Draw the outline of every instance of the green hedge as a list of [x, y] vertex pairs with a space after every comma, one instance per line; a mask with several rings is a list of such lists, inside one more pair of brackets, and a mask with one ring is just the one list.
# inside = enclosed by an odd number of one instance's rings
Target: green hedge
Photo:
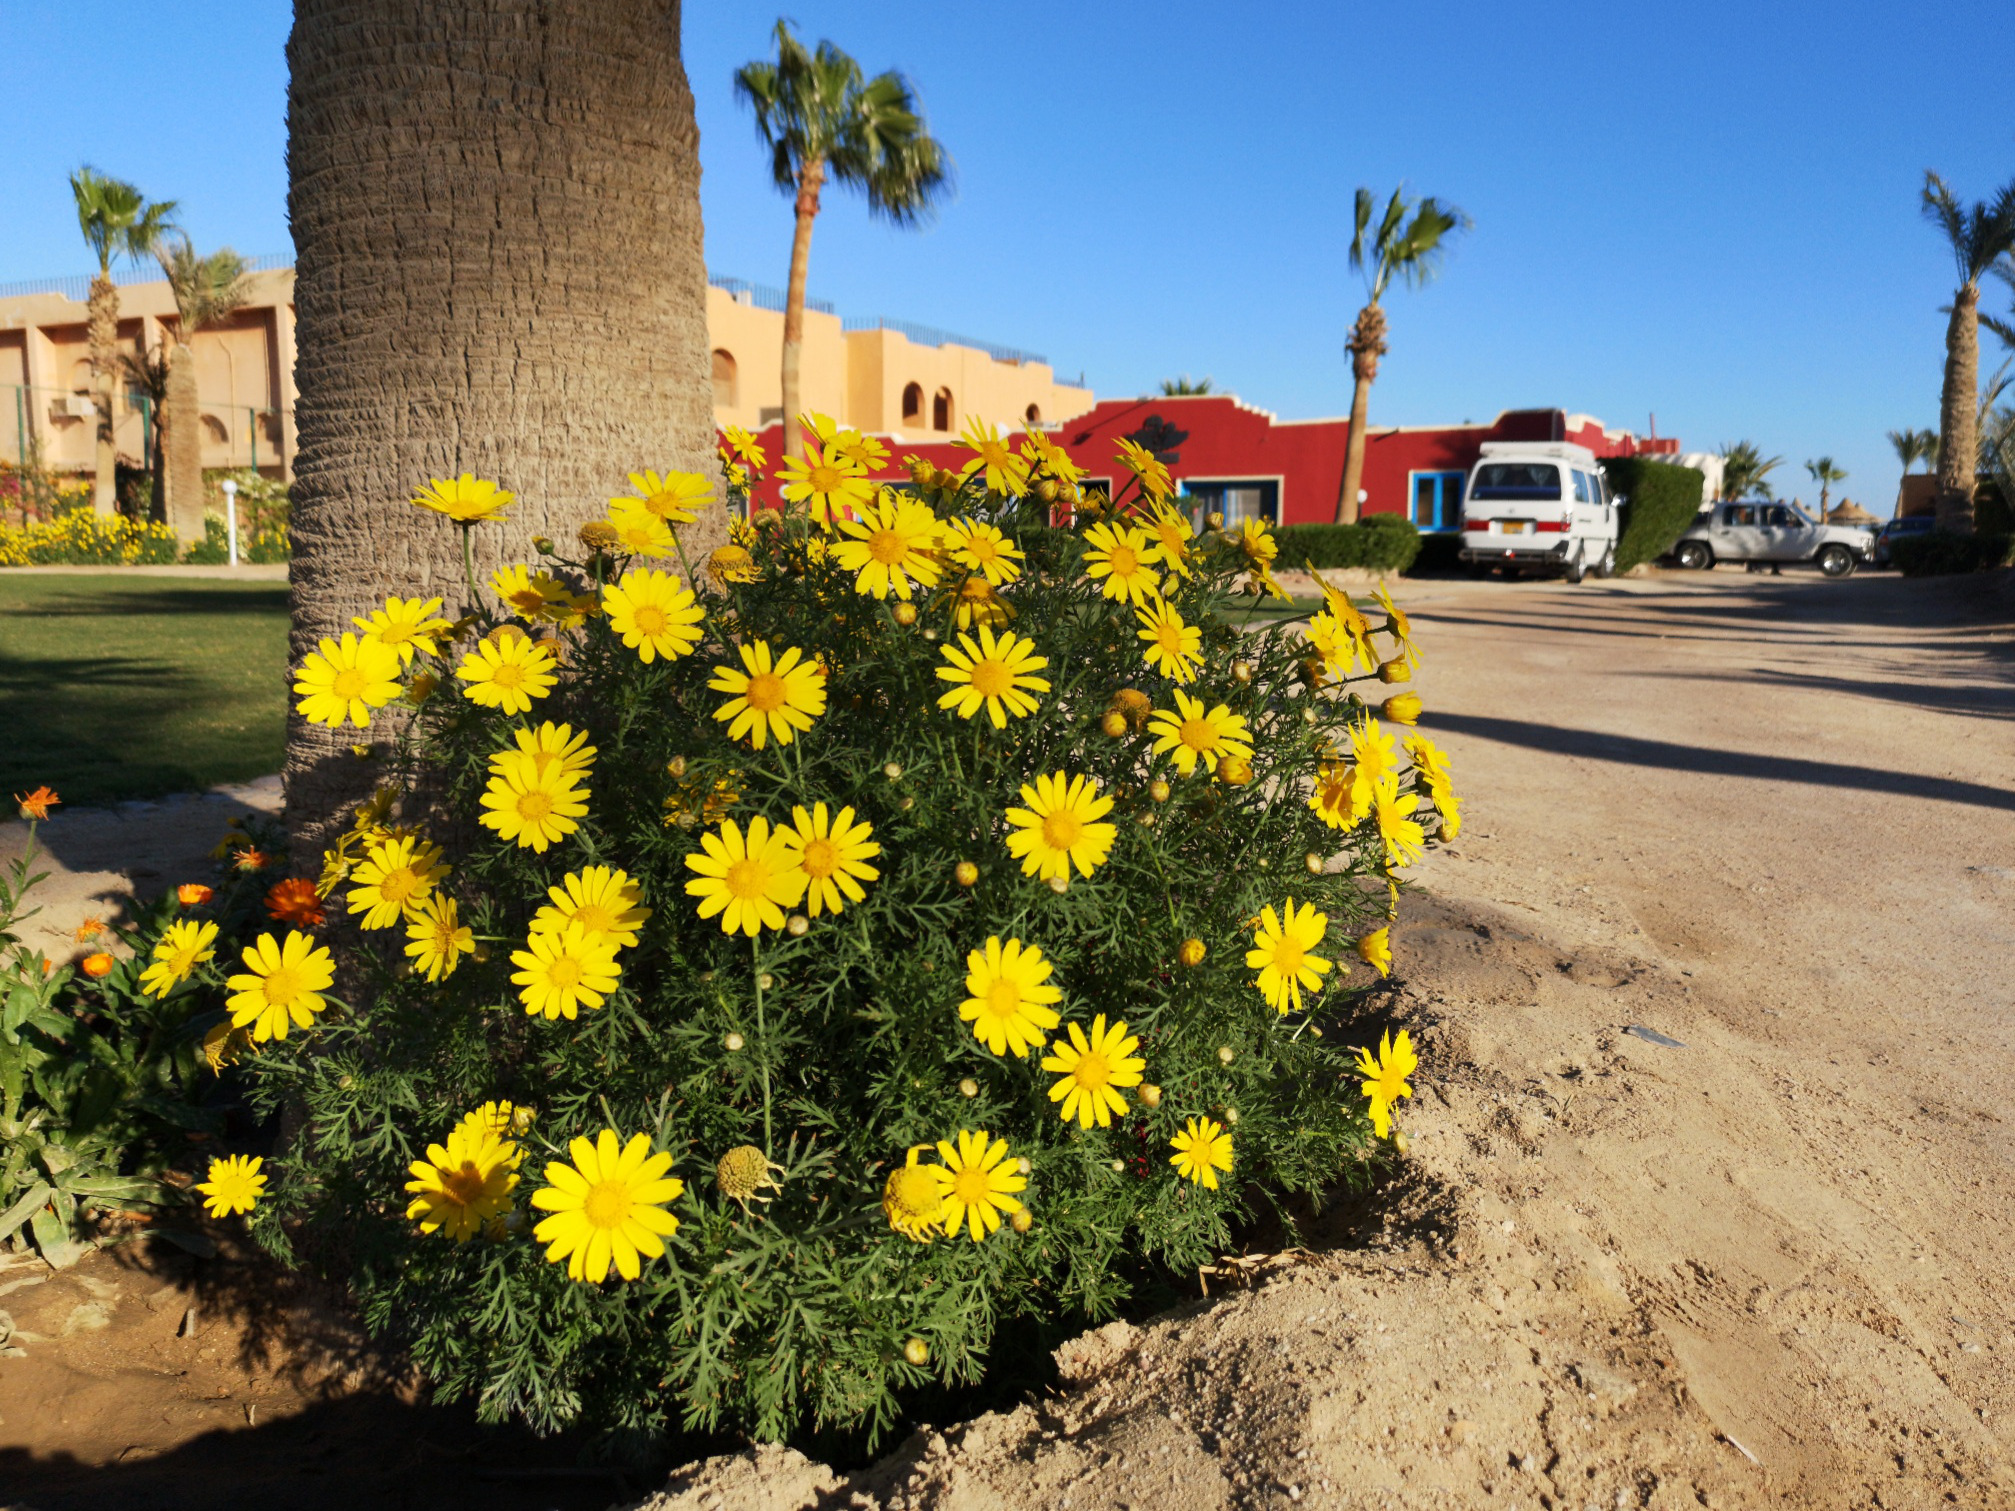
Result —
[[1892, 564], [1907, 577], [1959, 574], [1989, 568], [2015, 565], [2015, 536], [2005, 534], [1961, 535], [1934, 531], [1924, 535], [1899, 537], [1891, 542], [1889, 549]]
[[1421, 535], [1411, 522], [1396, 514], [1369, 514], [1356, 524], [1311, 524], [1284, 526], [1276, 532], [1280, 549], [1277, 565], [1283, 568], [1299, 568], [1306, 563], [1322, 569], [1359, 568], [1398, 573], [1411, 567], [1421, 548]]
[[1615, 570], [1620, 573], [1667, 554], [1697, 516], [1703, 499], [1704, 477], [1699, 470], [1638, 458], [1610, 458], [1601, 463], [1612, 492], [1623, 498]]
[[[241, 519], [239, 535], [240, 562], [254, 564], [279, 564], [291, 561], [291, 545], [288, 527], [284, 522], [250, 529]], [[188, 546], [182, 559], [189, 564], [217, 565], [229, 563], [228, 526], [224, 519], [215, 514], [207, 514], [205, 520], [206, 539]]]

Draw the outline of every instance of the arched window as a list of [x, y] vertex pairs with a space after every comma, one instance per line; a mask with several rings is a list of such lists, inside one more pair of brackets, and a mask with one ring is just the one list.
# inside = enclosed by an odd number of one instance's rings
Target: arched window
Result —
[[230, 439], [229, 431], [223, 422], [212, 414], [203, 414], [200, 419], [205, 438], [209, 443], [219, 445], [228, 444]]
[[1042, 417], [1039, 407], [1036, 403], [1030, 403], [1025, 410], [1025, 420], [1032, 425], [1040, 425]]
[[734, 357], [724, 349], [713, 349], [711, 356], [713, 403], [717, 408], [732, 408], [738, 404], [738, 369]]
[[939, 388], [934, 396], [932, 406], [932, 428], [937, 431], [947, 432], [953, 429], [953, 397], [949, 388]]
[[924, 409], [924, 397], [921, 385], [915, 382], [909, 382], [902, 391], [901, 405], [902, 419], [907, 424], [922, 424]]

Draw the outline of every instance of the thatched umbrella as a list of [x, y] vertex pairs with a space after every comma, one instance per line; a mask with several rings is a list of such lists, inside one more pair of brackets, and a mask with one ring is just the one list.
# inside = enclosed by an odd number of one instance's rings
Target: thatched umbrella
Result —
[[1871, 526], [1881, 523], [1876, 517], [1850, 500], [1843, 500], [1841, 504], [1830, 511], [1827, 516], [1827, 523], [1854, 526]]

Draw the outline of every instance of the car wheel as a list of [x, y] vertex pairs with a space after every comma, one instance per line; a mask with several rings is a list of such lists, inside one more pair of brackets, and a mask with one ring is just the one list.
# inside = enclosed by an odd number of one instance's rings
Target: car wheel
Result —
[[1594, 573], [1598, 578], [1607, 579], [1613, 577], [1615, 570], [1615, 548], [1614, 543], [1610, 543], [1605, 548], [1601, 558], [1594, 568]]
[[1709, 570], [1716, 563], [1711, 548], [1703, 541], [1687, 540], [1679, 543], [1674, 555], [1680, 567], [1689, 570]]
[[1843, 546], [1835, 544], [1822, 548], [1817, 557], [1817, 564], [1820, 571], [1828, 577], [1843, 577], [1851, 574], [1854, 567], [1853, 553]]
[[1583, 554], [1578, 549], [1575, 555], [1566, 565], [1563, 574], [1565, 581], [1572, 585], [1578, 585], [1584, 581], [1587, 569]]

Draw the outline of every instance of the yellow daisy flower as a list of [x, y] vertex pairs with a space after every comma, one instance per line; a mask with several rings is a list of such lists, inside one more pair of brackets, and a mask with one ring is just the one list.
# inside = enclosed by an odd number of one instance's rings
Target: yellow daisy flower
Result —
[[1113, 799], [1099, 795], [1089, 776], [1037, 775], [1034, 784], [1022, 784], [1020, 794], [1027, 807], [1007, 809], [1006, 818], [1012, 832], [1006, 837], [1010, 854], [1022, 861], [1023, 875], [1044, 879], [1068, 877], [1073, 863], [1085, 878], [1106, 861], [1116, 837], [1116, 825], [1098, 821], [1113, 808]]
[[1442, 820], [1440, 837], [1444, 842], [1456, 840], [1461, 830], [1460, 798], [1445, 785], [1430, 787], [1430, 797], [1434, 807]]
[[1176, 608], [1164, 600], [1157, 600], [1151, 607], [1136, 609], [1136, 616], [1142, 627], [1136, 637], [1145, 644], [1144, 657], [1147, 665], [1179, 683], [1191, 682], [1202, 664], [1200, 628], [1185, 623]]
[[624, 554], [635, 556], [669, 557], [677, 552], [676, 539], [670, 527], [661, 516], [638, 504], [626, 503], [611, 509], [606, 524], [615, 533], [617, 548]]
[[851, 518], [876, 495], [876, 484], [865, 475], [865, 468], [833, 448], [822, 447], [819, 442], [807, 440], [804, 458], [784, 457], [776, 474], [786, 503], [805, 503], [813, 519], [823, 524]]
[[1159, 561], [1179, 577], [1186, 579], [1192, 575], [1190, 542], [1193, 538], [1193, 530], [1189, 518], [1164, 500], [1157, 500], [1151, 515], [1143, 521], [1144, 530], [1155, 542]]
[[1404, 726], [1416, 726], [1423, 709], [1423, 703], [1418, 694], [1408, 691], [1388, 697], [1381, 705], [1381, 712], [1388, 721]]
[[1336, 626], [1342, 638], [1337, 644], [1333, 664], [1339, 673], [1347, 674], [1355, 665], [1368, 673], [1376, 670], [1379, 658], [1371, 641], [1371, 625], [1346, 594], [1325, 588], [1326, 617]]
[[1140, 1041], [1128, 1033], [1124, 1022], [1116, 1022], [1108, 1029], [1104, 1013], [1095, 1016], [1089, 1040], [1078, 1022], [1067, 1024], [1068, 1040], [1051, 1041], [1050, 1054], [1041, 1061], [1041, 1068], [1060, 1076], [1049, 1092], [1049, 1099], [1063, 1103], [1060, 1111], [1063, 1121], [1076, 1120], [1082, 1128], [1110, 1126], [1113, 1114], [1125, 1114], [1129, 1105], [1116, 1088], [1133, 1087], [1141, 1083], [1145, 1062], [1134, 1055]]
[[1171, 1139], [1172, 1154], [1170, 1162], [1181, 1177], [1213, 1190], [1218, 1189], [1217, 1171], [1231, 1171], [1233, 1164], [1233, 1140], [1217, 1122], [1207, 1117], [1190, 1117], [1183, 1130]]
[[390, 646], [345, 631], [340, 642], [323, 637], [318, 650], [306, 656], [292, 689], [302, 697], [296, 708], [310, 723], [338, 729], [347, 718], [360, 730], [370, 724], [370, 710], [388, 705], [401, 695], [397, 679], [402, 665], [399, 652]]
[[480, 801], [485, 811], [478, 819], [502, 838], [539, 853], [578, 829], [578, 821], [587, 811], [587, 791], [576, 785], [557, 765], [541, 776], [522, 764], [491, 778]]
[[152, 954], [153, 963], [140, 974], [140, 987], [155, 998], [164, 998], [181, 982], [187, 979], [199, 964], [214, 958], [214, 946], [220, 927], [214, 922], [198, 922], [184, 920], [170, 923], [154, 947]]
[[1375, 590], [1375, 596], [1380, 606], [1389, 615], [1385, 632], [1393, 637], [1399, 649], [1401, 658], [1409, 669], [1417, 667], [1422, 659], [1418, 646], [1412, 638], [1409, 617], [1395, 605], [1385, 584], [1381, 582]]
[[442, 599], [387, 597], [383, 610], [373, 611], [368, 617], [352, 619], [365, 642], [380, 644], [396, 651], [402, 667], [410, 664], [416, 651], [437, 652], [442, 639], [453, 630], [450, 621], [437, 617], [443, 606]]
[[942, 1165], [920, 1163], [923, 1146], [909, 1148], [906, 1163], [892, 1170], [885, 1184], [882, 1207], [892, 1229], [917, 1242], [928, 1242], [944, 1224], [944, 1200], [953, 1179]]
[[226, 1002], [234, 1027], [249, 1028], [255, 1041], [285, 1040], [291, 1026], [306, 1028], [327, 1005], [321, 994], [334, 982], [333, 957], [327, 947], [318, 947], [312, 937], [290, 929], [284, 943], [265, 933], [243, 950], [241, 957], [248, 973], [229, 976], [226, 987], [234, 994]]
[[1278, 542], [1271, 532], [1265, 520], [1257, 516], [1246, 516], [1242, 521], [1234, 542], [1252, 570], [1264, 580], [1270, 582], [1272, 566], [1278, 556]]
[[948, 521], [944, 526], [944, 541], [954, 562], [982, 575], [988, 584], [997, 587], [1016, 580], [1021, 575], [1025, 558], [1022, 550], [995, 525], [966, 518]]
[[1417, 777], [1431, 788], [1448, 786], [1452, 780], [1447, 755], [1424, 734], [1414, 734], [1404, 737], [1401, 744], [1413, 763]]
[[669, 526], [688, 523], [696, 518], [699, 508], [714, 498], [711, 486], [705, 478], [696, 474], [674, 471], [661, 474], [653, 469], [627, 474], [628, 481], [637, 492], [635, 496], [612, 497], [609, 501], [611, 511], [626, 507], [640, 509], [658, 517]]
[[1115, 458], [1133, 474], [1145, 494], [1157, 500], [1164, 498], [1172, 492], [1172, 482], [1166, 467], [1153, 453], [1130, 439], [1121, 439]]
[[1407, 1030], [1401, 1029], [1396, 1040], [1386, 1030], [1375, 1055], [1367, 1048], [1359, 1048], [1356, 1068], [1362, 1077], [1361, 1090], [1369, 1101], [1369, 1112], [1377, 1137], [1389, 1137], [1393, 1111], [1399, 1098], [1412, 1098], [1409, 1078], [1419, 1065]]
[[264, 1194], [268, 1178], [262, 1172], [263, 1158], [256, 1156], [232, 1155], [224, 1158], [213, 1158], [208, 1168], [208, 1179], [193, 1188], [205, 1197], [204, 1206], [209, 1216], [219, 1219], [250, 1212]]
[[529, 925], [532, 933], [563, 932], [569, 923], [580, 925], [591, 941], [605, 942], [615, 947], [632, 948], [638, 944], [640, 927], [652, 916], [653, 910], [641, 905], [641, 886], [624, 871], [599, 864], [566, 875], [560, 884], [548, 888], [549, 903], [541, 906]]
[[579, 1136], [569, 1144], [573, 1164], [549, 1163], [544, 1171], [548, 1185], [533, 1194], [531, 1206], [552, 1213], [535, 1227], [534, 1236], [548, 1245], [545, 1257], [550, 1262], [566, 1261], [569, 1278], [595, 1283], [605, 1280], [612, 1263], [622, 1279], [637, 1280], [641, 1271], [640, 1257], [663, 1257], [663, 1237], [675, 1233], [680, 1223], [664, 1206], [684, 1194], [684, 1181], [667, 1175], [673, 1158], [669, 1152], [652, 1152], [650, 1138], [639, 1132], [624, 1146], [615, 1130], [603, 1129], [594, 1144]]
[[1032, 694], [1051, 691], [1050, 681], [1032, 674], [1048, 665], [1047, 658], [1034, 654], [1034, 642], [1007, 632], [996, 638], [991, 628], [980, 627], [977, 644], [971, 635], [960, 633], [956, 642], [942, 646], [942, 655], [951, 665], [937, 669], [937, 678], [954, 685], [938, 699], [938, 706], [970, 720], [983, 706], [996, 729], [1005, 729], [1009, 712], [1023, 718], [1035, 713], [1039, 703]]
[[348, 912], [365, 915], [360, 926], [365, 929], [389, 928], [408, 915], [413, 906], [428, 896], [448, 871], [441, 848], [416, 836], [389, 838], [370, 845], [363, 861], [352, 871], [352, 880], [358, 883], [348, 895]]
[[1376, 718], [1367, 715], [1349, 727], [1348, 733], [1359, 781], [1369, 787], [1388, 776], [1397, 776], [1398, 758], [1391, 737], [1383, 732]]
[[1291, 896], [1278, 917], [1270, 904], [1264, 907], [1254, 934], [1254, 948], [1247, 952], [1246, 964], [1260, 973], [1254, 983], [1272, 1006], [1281, 1014], [1302, 1009], [1302, 990], [1319, 991], [1324, 977], [1333, 967], [1333, 961], [1310, 952], [1326, 935], [1328, 917], [1308, 902], [1298, 908]]
[[886, 465], [890, 455], [888, 448], [879, 439], [848, 428], [834, 435], [828, 447], [828, 455], [837, 457], [865, 471], [873, 472]]
[[939, 522], [928, 506], [919, 501], [884, 491], [879, 498], [863, 507], [861, 520], [841, 520], [839, 528], [848, 537], [833, 546], [833, 559], [842, 569], [856, 573], [856, 592], [884, 600], [891, 591], [904, 601], [911, 597], [912, 583], [928, 588], [936, 585], [943, 569], [935, 555], [942, 531]]
[[936, 1146], [950, 1179], [943, 1198], [943, 1225], [948, 1236], [965, 1227], [971, 1240], [978, 1242], [999, 1228], [1002, 1215], [1020, 1211], [1021, 1203], [1012, 1195], [1027, 1186], [1016, 1161], [1010, 1159], [1007, 1140], [991, 1138], [985, 1130], [961, 1130], [956, 1147], [942, 1139]]
[[1052, 1005], [1062, 1000], [1062, 990], [1048, 982], [1054, 970], [1037, 946], [1025, 946], [1017, 939], [987, 938], [983, 948], [968, 953], [967, 998], [959, 1008], [960, 1019], [973, 1023], [975, 1036], [996, 1056], [1010, 1052], [1023, 1059], [1030, 1048], [1042, 1047], [1045, 1032], [1056, 1027], [1060, 1017]]
[[740, 427], [731, 426], [723, 428], [722, 435], [726, 445], [744, 465], [759, 472], [767, 466], [766, 454], [753, 435]]
[[710, 554], [707, 570], [709, 578], [717, 585], [724, 586], [730, 583], [748, 583], [757, 581], [761, 574], [749, 550], [742, 545], [731, 542], [718, 548]]
[[792, 831], [781, 827], [773, 831], [764, 817], [752, 817], [745, 837], [734, 819], [723, 820], [719, 834], [708, 832], [701, 835], [702, 852], [687, 853], [684, 864], [697, 875], [686, 883], [686, 894], [700, 899], [699, 917], [721, 916], [723, 931], [756, 937], [762, 928], [781, 929], [785, 922], [784, 908], [797, 906], [809, 881], [799, 862], [799, 848], [791, 842]]
[[794, 807], [791, 830], [779, 825], [777, 831], [795, 847], [797, 864], [805, 879], [809, 915], [816, 919], [823, 912], [838, 914], [843, 908], [842, 896], [854, 902], [864, 901], [865, 893], [860, 882], [878, 880], [881, 872], [866, 861], [880, 854], [883, 847], [872, 839], [872, 826], [865, 821], [856, 822], [854, 809], [850, 806], [829, 817], [827, 805], [818, 801], [809, 813], [802, 805]]
[[543, 781], [549, 772], [556, 769], [572, 783], [584, 778], [593, 767], [598, 748], [587, 744], [587, 731], [575, 732], [570, 725], [544, 721], [534, 729], [518, 728], [513, 730], [515, 749], [497, 752], [490, 757], [490, 774], [500, 777], [508, 770], [524, 765], [534, 780]]
[[973, 573], [961, 579], [950, 595], [955, 627], [960, 630], [969, 630], [981, 626], [1000, 628], [1019, 616], [1013, 605], [1001, 596], [981, 573]]
[[512, 1209], [511, 1193], [518, 1184], [518, 1147], [486, 1128], [473, 1128], [465, 1122], [451, 1129], [444, 1144], [429, 1145], [424, 1160], [410, 1164], [411, 1179], [403, 1188], [414, 1195], [405, 1212], [407, 1219], [417, 1221], [422, 1233], [442, 1232], [458, 1244], [478, 1235], [489, 1220]]
[[990, 492], [1005, 496], [1019, 496], [1027, 489], [1027, 465], [1025, 460], [1011, 451], [1008, 443], [993, 425], [974, 416], [969, 416], [961, 433], [951, 444], [976, 453], [959, 471], [962, 478], [982, 473], [985, 486]]
[[502, 519], [505, 508], [514, 500], [514, 494], [503, 490], [494, 482], [476, 478], [466, 472], [452, 480], [430, 479], [428, 487], [415, 494], [411, 503], [443, 514], [463, 525]]
[[547, 649], [523, 635], [509, 635], [496, 640], [484, 639], [462, 660], [455, 675], [466, 684], [464, 694], [479, 706], [498, 709], [511, 716], [529, 711], [534, 699], [548, 696], [556, 682], [557, 662]]
[[[536, 1108], [514, 1104], [508, 1100], [492, 1100], [464, 1115], [460, 1125], [474, 1132], [489, 1132], [500, 1138], [513, 1134], [521, 1134], [529, 1130], [536, 1114]], [[522, 1154], [513, 1158], [514, 1166], [521, 1161]]]
[[1178, 709], [1174, 712], [1156, 710], [1149, 718], [1149, 732], [1157, 737], [1154, 754], [1170, 753], [1181, 775], [1193, 775], [1200, 760], [1215, 775], [1221, 760], [1233, 758], [1249, 762], [1253, 752], [1247, 721], [1222, 704], [1206, 710], [1205, 703], [1177, 688], [1173, 693]]
[[759, 752], [773, 735], [779, 744], [791, 743], [799, 731], [808, 730], [816, 718], [826, 712], [826, 679], [817, 662], [801, 660], [802, 651], [788, 646], [773, 660], [769, 642], [758, 639], [738, 646], [744, 670], [725, 665], [715, 668], [708, 689], [733, 695], [714, 714], [715, 719], [729, 723], [729, 739], [746, 739]]
[[1161, 582], [1152, 565], [1159, 553], [1151, 538], [1128, 523], [1102, 524], [1088, 526], [1084, 536], [1087, 546], [1083, 559], [1086, 576], [1101, 583], [1103, 597], [1129, 603], [1137, 608], [1159, 596]]
[[412, 967], [430, 982], [438, 983], [453, 973], [462, 955], [475, 953], [473, 931], [460, 922], [457, 901], [452, 897], [436, 892], [413, 907], [408, 916], [406, 954], [414, 962]]
[[1086, 471], [1075, 464], [1068, 453], [1032, 423], [1027, 423], [1021, 443], [1023, 458], [1032, 474], [1039, 469], [1067, 488], [1074, 488]]
[[614, 942], [604, 936], [591, 936], [579, 922], [569, 922], [562, 929], [531, 932], [526, 949], [512, 952], [511, 963], [519, 968], [509, 979], [521, 988], [520, 997], [528, 1016], [543, 1016], [550, 1021], [562, 1016], [574, 1021], [581, 1007], [600, 1008], [615, 989], [621, 973]]
[[1418, 808], [1419, 800], [1415, 794], [1399, 792], [1397, 776], [1389, 774], [1378, 779], [1373, 785], [1373, 811], [1390, 863], [1404, 866], [1416, 863], [1424, 852], [1425, 838], [1421, 824], [1409, 816]]
[[611, 629], [621, 637], [626, 647], [637, 650], [643, 663], [650, 664], [659, 656], [671, 661], [689, 653], [699, 641], [703, 613], [690, 589], [685, 588], [679, 576], [654, 569], [627, 570], [617, 584], [603, 592], [603, 604]]
[[1359, 783], [1352, 768], [1346, 763], [1326, 762], [1319, 769], [1308, 805], [1330, 828], [1349, 829], [1369, 814], [1372, 794], [1369, 785]]
[[555, 621], [567, 617], [573, 608], [574, 596], [569, 588], [545, 570], [535, 571], [521, 563], [495, 569], [490, 578], [491, 588], [516, 616], [531, 622]]
[[1355, 947], [1361, 959], [1376, 969], [1381, 977], [1389, 976], [1392, 957], [1388, 928], [1382, 927], [1359, 937]]

